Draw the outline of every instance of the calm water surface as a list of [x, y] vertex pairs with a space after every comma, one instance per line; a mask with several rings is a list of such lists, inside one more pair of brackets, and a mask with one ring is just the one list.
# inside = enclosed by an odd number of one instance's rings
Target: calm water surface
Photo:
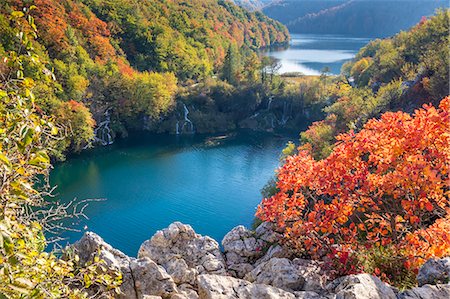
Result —
[[[278, 163], [278, 157], [289, 138], [270, 135], [240, 132], [227, 138], [214, 138], [202, 136], [175, 136], [136, 134], [109, 147], [90, 151], [56, 166], [51, 175], [52, 183], [58, 185], [59, 198], [63, 201], [90, 198], [105, 198], [105, 201], [92, 203], [85, 211], [90, 220], [84, 220], [75, 227], [83, 230], [86, 225], [88, 230], [98, 233], [110, 244], [130, 255], [136, 255], [141, 243], [152, 236], [156, 230], [166, 227], [173, 221], [180, 221], [192, 225], [198, 233], [209, 235], [220, 242], [224, 235], [233, 227], [240, 224], [250, 226], [257, 206], [261, 199], [260, 190], [274, 173]], [[70, 243], [79, 239], [83, 232], [72, 232], [65, 235]]]
[[372, 39], [368, 38], [358, 38], [346, 36], [328, 35], [298, 34], [291, 34], [291, 40], [289, 48], [268, 51], [267, 55], [279, 59], [281, 63], [281, 68], [278, 73], [296, 72], [300, 72], [306, 75], [319, 75], [324, 67], [329, 67], [332, 74], [339, 74], [341, 68], [344, 63], [352, 59], [362, 46], [363, 47]]

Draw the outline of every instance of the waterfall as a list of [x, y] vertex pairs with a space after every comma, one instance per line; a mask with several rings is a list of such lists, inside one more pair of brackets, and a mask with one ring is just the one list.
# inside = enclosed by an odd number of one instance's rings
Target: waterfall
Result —
[[176, 135], [179, 135], [180, 134], [179, 129], [179, 121], [177, 121], [176, 124]]
[[187, 133], [193, 134], [194, 132], [194, 126], [192, 122], [188, 117], [189, 111], [186, 105], [183, 102], [184, 116], [184, 120], [183, 124], [181, 128], [181, 132], [184, 132], [186, 125], [187, 127]]
[[269, 99], [267, 108], [268, 112], [271, 108], [271, 105], [274, 98], [272, 95], [270, 98], [269, 96]]
[[271, 125], [272, 129], [275, 129], [275, 122], [274, 124], [275, 119], [274, 115], [272, 115], [271, 120]]
[[105, 120], [104, 120], [98, 124], [94, 131], [94, 137], [93, 142], [101, 144], [103, 146], [111, 145], [113, 143], [112, 132], [109, 126], [111, 121], [110, 118], [110, 109], [107, 109], [104, 114], [105, 118]]
[[281, 121], [281, 125], [284, 126], [287, 122], [289, 119], [289, 115], [287, 115], [288, 111], [288, 104], [285, 100], [283, 107], [283, 112]]

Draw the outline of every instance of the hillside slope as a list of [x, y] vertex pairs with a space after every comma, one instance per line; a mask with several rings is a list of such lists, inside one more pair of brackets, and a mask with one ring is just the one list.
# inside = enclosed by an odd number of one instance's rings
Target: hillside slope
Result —
[[[71, 137], [59, 146], [63, 152], [66, 148], [79, 151], [94, 138], [94, 133], [102, 144], [109, 144], [116, 133], [125, 133], [128, 125], [133, 122], [141, 124], [155, 122], [175, 106], [175, 95], [178, 85], [189, 85], [221, 73], [226, 54], [230, 47], [237, 49], [236, 60], [255, 54], [258, 49], [287, 42], [289, 38], [288, 30], [280, 23], [270, 19], [259, 12], [252, 13], [227, 1], [203, 0], [146, 1], [111, 0], [107, 1], [91, 0], [36, 0], [32, 1], [8, 0], [0, 3], [0, 57], [19, 46], [14, 41], [14, 26], [19, 26], [11, 16], [12, 11], [22, 11], [24, 7], [35, 6], [31, 13], [35, 18], [38, 36], [32, 43], [46, 68], [54, 73], [56, 81], [42, 80], [42, 74], [32, 67], [25, 67], [26, 76], [34, 79], [37, 84], [35, 91], [38, 105], [44, 113], [57, 116]], [[96, 132], [92, 131], [95, 124], [91, 112], [97, 123]]]
[[298, 33], [331, 34], [349, 34], [355, 36], [367, 36], [384, 37], [392, 35], [401, 30], [405, 30], [419, 21], [422, 16], [428, 16], [433, 14], [438, 7], [448, 7], [448, 2], [441, 0], [375, 0], [371, 1], [365, 0], [313, 0], [286, 0], [279, 3], [265, 7], [263, 11], [269, 16], [280, 21], [286, 25], [291, 32]]

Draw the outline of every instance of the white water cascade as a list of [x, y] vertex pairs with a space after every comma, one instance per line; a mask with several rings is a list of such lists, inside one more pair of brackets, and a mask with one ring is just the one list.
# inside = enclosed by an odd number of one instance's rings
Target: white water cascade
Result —
[[269, 99], [267, 108], [268, 112], [271, 108], [271, 105], [274, 98], [272, 95]]
[[176, 134], [178, 135], [183, 133], [184, 132], [188, 133], [189, 134], [194, 134], [194, 126], [192, 122], [188, 117], [189, 111], [186, 105], [183, 103], [184, 116], [184, 120], [180, 130], [180, 123], [181, 122], [177, 121], [176, 126]]
[[286, 124], [290, 117], [288, 114], [288, 104], [285, 100], [283, 107], [283, 111], [282, 118], [280, 122], [280, 123], [282, 126], [286, 125]]
[[105, 118], [105, 120], [101, 121], [95, 129], [94, 132], [94, 137], [93, 142], [101, 144], [103, 146], [111, 145], [113, 142], [113, 140], [110, 127], [110, 109], [107, 109], [104, 114]]

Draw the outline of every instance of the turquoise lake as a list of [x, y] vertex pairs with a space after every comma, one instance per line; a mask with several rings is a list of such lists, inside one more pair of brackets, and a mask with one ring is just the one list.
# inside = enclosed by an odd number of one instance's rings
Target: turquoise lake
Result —
[[361, 47], [365, 46], [372, 38], [364, 38], [348, 36], [334, 35], [302, 34], [291, 34], [291, 40], [288, 48], [272, 49], [265, 54], [280, 60], [281, 66], [279, 73], [299, 72], [305, 75], [320, 75], [323, 68], [327, 66], [332, 74], [339, 74], [341, 68], [344, 63], [350, 60], [354, 57]]
[[137, 133], [108, 147], [91, 150], [57, 165], [51, 174], [51, 184], [58, 185], [56, 198], [64, 202], [74, 199], [105, 199], [105, 201], [91, 203], [84, 213], [90, 218], [81, 221], [74, 226], [81, 232], [68, 232], [64, 234], [68, 242], [73, 242], [80, 238], [85, 230], [92, 231], [100, 235], [109, 243], [127, 254], [135, 256], [141, 243], [149, 238], [158, 230], [166, 227], [175, 220], [192, 225], [198, 233], [211, 236], [220, 242], [225, 234], [233, 227], [242, 224], [250, 228], [257, 205], [261, 199], [260, 190], [273, 175], [278, 165], [279, 156], [287, 141], [296, 139], [260, 133], [240, 132], [225, 136], [177, 136]]

